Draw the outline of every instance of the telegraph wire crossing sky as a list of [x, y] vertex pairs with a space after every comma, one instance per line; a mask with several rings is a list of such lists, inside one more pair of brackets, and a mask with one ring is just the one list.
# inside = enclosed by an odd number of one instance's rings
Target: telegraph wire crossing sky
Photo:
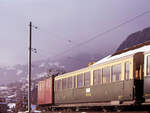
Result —
[[[146, 14], [150, 13], [150, 10], [144, 12], [143, 13], [136, 16], [124, 22], [109, 29], [101, 33], [98, 33], [94, 36], [89, 39], [84, 41], [77, 44], [71, 48], [67, 50], [63, 51], [63, 52], [56, 55], [55, 54], [55, 59], [58, 55], [60, 57], [64, 55], [66, 54], [64, 53], [70, 52], [72, 49], [77, 48], [81, 46], [85, 46], [84, 45], [89, 43], [93, 41], [93, 40], [97, 40], [95, 39], [102, 37], [100, 36], [106, 35], [106, 34], [115, 30], [123, 26], [124, 25], [125, 25], [141, 17], [142, 16], [146, 15]], [[70, 39], [69, 42], [72, 42]]]
[[[117, 48], [120, 43], [130, 34], [137, 31], [141, 30], [146, 27], [150, 27], [149, 18], [150, 20], [149, 8], [150, 0], [137, 1], [139, 0], [128, 0], [124, 1], [116, 0], [108, 0], [110, 1], [102, 0], [101, 1], [97, 0], [92, 1], [90, 0], [65, 0], [60, 1], [56, 0], [55, 1], [49, 0], [17, 0], [11, 1], [5, 0], [1, 0], [0, 3], [0, 15], [1, 19], [0, 24], [1, 24], [0, 31], [0, 48], [1, 54], [0, 65], [8, 65], [23, 64], [27, 63], [27, 59], [28, 31], [28, 25], [31, 20], [33, 24], [39, 28], [37, 30], [33, 30], [32, 36], [32, 40], [33, 48], [37, 48], [37, 54], [33, 54], [33, 60], [44, 59], [50, 57], [51, 59], [55, 59], [55, 56], [62, 57], [73, 57], [82, 53], [88, 53], [92, 55], [96, 53], [102, 53], [106, 52], [110, 53]], [[122, 26], [123, 22], [128, 23]]]

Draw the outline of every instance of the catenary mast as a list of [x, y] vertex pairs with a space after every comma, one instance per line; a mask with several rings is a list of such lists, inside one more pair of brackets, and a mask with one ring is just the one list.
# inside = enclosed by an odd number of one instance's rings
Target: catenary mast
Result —
[[31, 46], [32, 42], [32, 38], [31, 40], [32, 36], [32, 22], [30, 22], [29, 25], [29, 36], [28, 49], [28, 112], [31, 113], [31, 54], [32, 44]]

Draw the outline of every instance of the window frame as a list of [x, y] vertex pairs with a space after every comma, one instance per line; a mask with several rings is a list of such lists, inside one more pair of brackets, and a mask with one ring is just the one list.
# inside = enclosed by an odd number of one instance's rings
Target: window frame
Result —
[[[63, 78], [62, 81], [62, 90], [68, 89], [67, 88], [67, 78]], [[64, 83], [63, 84], [63, 82], [64, 82]]]
[[[77, 74], [77, 88], [81, 88], [84, 87], [84, 74], [83, 73]], [[79, 80], [79, 77], [81, 76], [81, 78], [80, 78], [81, 80]], [[82, 82], [81, 81], [82, 81]], [[81, 82], [81, 83], [80, 83]]]
[[[87, 87], [91, 85], [91, 72], [89, 70], [88, 72], [84, 72], [84, 86]], [[88, 77], [88, 78], [85, 77], [89, 76]], [[85, 83], [89, 82], [88, 83], [88, 84]], [[87, 75], [86, 76], [86, 74], [87, 74]], [[86, 81], [86, 79], [87, 79], [87, 80]]]
[[[62, 89], [62, 79], [57, 80], [55, 81], [56, 83], [56, 91], [61, 91]], [[59, 87], [58, 88], [58, 86], [59, 86]]]
[[[115, 64], [111, 66], [111, 82], [114, 82], [121, 81], [122, 68], [122, 64], [120, 63], [116, 64]], [[115, 81], [113, 78], [115, 74], [116, 76]], [[120, 71], [116, 70], [116, 68], [117, 70], [119, 65]], [[119, 72], [119, 77], [118, 75], [117, 73]], [[118, 80], [117, 77], [118, 77], [120, 78]]]
[[[70, 76], [72, 77], [68, 77], [68, 89], [72, 89], [73, 87], [73, 79], [72, 78], [74, 77]], [[71, 86], [70, 87], [70, 85], [71, 85]]]
[[73, 88], [77, 88], [77, 77], [76, 74], [73, 78]]
[[[149, 72], [148, 72], [148, 67], [150, 67], [150, 65], [148, 62], [150, 60], [150, 55], [148, 55], [146, 56], [146, 76], [150, 76], [150, 70], [149, 70]], [[149, 69], [150, 69], [150, 68]]]
[[[103, 84], [107, 84], [111, 83], [111, 67], [109, 66], [107, 67], [102, 68], [102, 82]], [[107, 73], [105, 76], [104, 74], [104, 70], [107, 70], [105, 69], [109, 69], [109, 82], [107, 82], [107, 75], [108, 77]], [[106, 75], [106, 81], [104, 83], [104, 78]]]
[[[93, 85], [103, 84], [102, 83], [102, 69], [95, 69], [97, 70], [93, 70]], [[95, 76], [96, 78], [96, 83], [95, 80]]]
[[[124, 80], [125, 80], [129, 80], [130, 78], [130, 62], [128, 61], [127, 60], [124, 64]], [[128, 72], [128, 78], [129, 79], [127, 79], [126, 74]], [[127, 65], [125, 64], [129, 64], [128, 67], [128, 71], [127, 70]]]

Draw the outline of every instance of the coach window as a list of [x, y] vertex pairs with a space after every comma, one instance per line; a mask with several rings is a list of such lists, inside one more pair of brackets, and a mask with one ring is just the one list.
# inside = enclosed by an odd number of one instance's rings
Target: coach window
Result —
[[56, 83], [57, 89], [57, 90], [61, 90], [61, 83], [62, 81], [61, 80], [57, 80], [57, 85]]
[[101, 69], [97, 70], [94, 70], [93, 75], [93, 83], [94, 85], [101, 84], [101, 78], [102, 74], [101, 73]]
[[127, 62], [125, 62], [125, 80], [129, 80], [129, 76], [130, 70], [129, 71], [130, 67], [129, 69], [130, 65], [129, 61]]
[[118, 81], [121, 80], [121, 64], [116, 64], [118, 65], [113, 65], [112, 68], [112, 82]]
[[68, 88], [72, 88], [72, 77], [69, 77], [68, 80]]
[[67, 87], [66, 81], [67, 81], [65, 77], [63, 80], [62, 78], [62, 89], [66, 89]]
[[78, 76], [77, 74], [77, 87], [79, 88], [83, 87], [83, 74], [79, 74]]
[[103, 83], [105, 84], [106, 83], [110, 83], [110, 67], [105, 67], [107, 68], [103, 68]]
[[76, 88], [76, 76], [74, 76], [74, 88]]
[[147, 57], [147, 75], [150, 75], [150, 55], [148, 56]]
[[85, 74], [84, 72], [84, 86], [90, 86], [90, 80], [91, 76], [90, 78], [90, 72], [86, 72]]
[[69, 78], [65, 78], [66, 80], [66, 88], [69, 88], [68, 79]]

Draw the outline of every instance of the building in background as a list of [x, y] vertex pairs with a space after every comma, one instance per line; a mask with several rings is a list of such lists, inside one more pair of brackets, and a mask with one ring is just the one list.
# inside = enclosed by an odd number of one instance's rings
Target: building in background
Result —
[[7, 107], [8, 109], [7, 104], [7, 102], [6, 104], [5, 98], [0, 97], [0, 113], [7, 113]]

